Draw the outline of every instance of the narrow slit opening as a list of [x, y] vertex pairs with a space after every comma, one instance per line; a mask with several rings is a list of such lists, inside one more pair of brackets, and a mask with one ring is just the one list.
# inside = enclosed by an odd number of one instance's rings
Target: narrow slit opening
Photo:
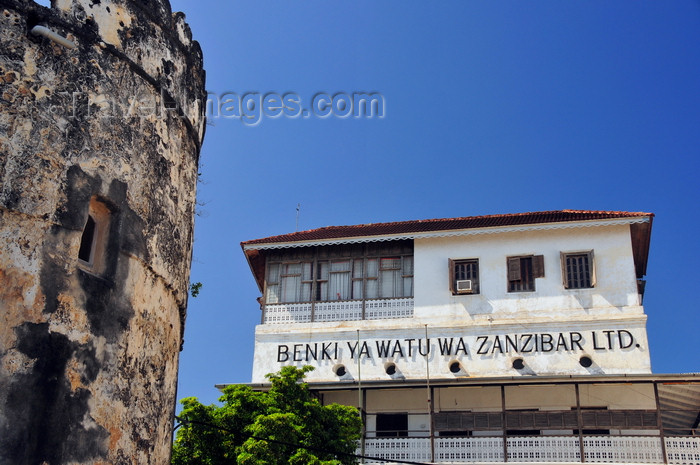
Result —
[[95, 235], [96, 223], [92, 215], [88, 215], [87, 221], [82, 234], [78, 258], [87, 263], [92, 263], [92, 258], [93, 246]]

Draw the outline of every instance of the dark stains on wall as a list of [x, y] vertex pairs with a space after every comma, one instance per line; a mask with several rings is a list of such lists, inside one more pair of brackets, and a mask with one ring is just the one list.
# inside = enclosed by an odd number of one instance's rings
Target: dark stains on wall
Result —
[[[8, 417], [18, 419], [18, 423], [0, 429], [0, 447], [2, 459], [12, 464], [57, 463], [73, 460], [84, 461], [104, 455], [104, 440], [108, 435], [103, 428], [93, 424], [88, 427], [90, 392], [82, 387], [72, 391], [65, 374], [68, 361], [74, 358], [80, 366], [80, 383], [87, 385], [94, 382], [105, 361], [99, 359], [92, 342], [80, 344], [68, 340], [65, 335], [51, 331], [48, 323], [26, 323], [15, 328], [17, 349], [36, 362], [29, 373], [14, 378], [10, 384], [9, 407], [18, 410]], [[79, 166], [71, 166], [66, 173], [65, 203], [58, 208], [55, 216], [61, 224], [52, 227], [46, 240], [40, 282], [45, 298], [44, 313], [54, 313], [59, 305], [58, 294], [69, 293], [75, 284], [72, 280], [75, 275], [84, 296], [86, 312], [92, 334], [97, 337], [104, 337], [107, 343], [115, 343], [129, 327], [129, 322], [134, 313], [123, 287], [114, 284], [126, 280], [127, 267], [119, 264], [122, 252], [144, 257], [146, 249], [144, 242], [143, 221], [127, 206], [127, 184], [116, 180], [111, 183], [108, 196], [99, 198], [112, 209], [109, 239], [106, 249], [105, 272], [99, 276], [78, 268], [74, 274], [65, 274], [65, 264], [72, 259], [56, 252], [68, 233], [81, 230], [86, 220], [90, 200], [93, 195], [99, 195], [101, 179], [87, 175]]]
[[[15, 328], [18, 341], [17, 349], [37, 362], [31, 372], [17, 377], [9, 390], [6, 416], [13, 419], [13, 424], [0, 428], [0, 456], [4, 463], [20, 465], [47, 462], [52, 464], [73, 461], [84, 461], [104, 454], [104, 439], [109, 435], [97, 425], [86, 426], [86, 421], [89, 411], [88, 402], [91, 394], [85, 389], [72, 390], [64, 375], [67, 363], [76, 352], [82, 360], [94, 359], [94, 349], [90, 347], [81, 347], [61, 334], [51, 332], [47, 323], [26, 323]], [[92, 362], [88, 362], [87, 378], [96, 376]]]

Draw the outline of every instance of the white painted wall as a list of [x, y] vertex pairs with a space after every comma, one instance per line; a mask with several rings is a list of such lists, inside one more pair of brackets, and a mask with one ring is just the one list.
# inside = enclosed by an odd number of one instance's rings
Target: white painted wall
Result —
[[[415, 241], [415, 316], [435, 322], [438, 319], [477, 321], [491, 318], [500, 320], [516, 318], [539, 317], [566, 319], [573, 317], [597, 315], [642, 314], [643, 310], [639, 305], [628, 224], [615, 226], [517, 232], [461, 237], [421, 239]], [[546, 277], [535, 279], [536, 292], [507, 293], [507, 257], [521, 255], [544, 255]], [[563, 288], [560, 252], [579, 252], [593, 250], [597, 282], [593, 289], [567, 290]], [[480, 294], [453, 296], [449, 289], [448, 259], [479, 258]]]
[[[656, 410], [653, 383], [610, 383], [590, 384], [580, 383], [579, 388], [579, 399], [581, 408], [599, 407], [614, 410], [636, 409]], [[549, 410], [568, 410], [576, 406], [575, 386], [571, 384], [557, 385], [505, 385], [506, 410], [526, 409]], [[498, 412], [502, 409], [501, 385], [486, 386], [433, 387], [433, 403], [436, 412], [462, 411], [483, 412]], [[366, 412], [371, 413], [401, 413], [420, 414], [426, 412], [428, 405], [426, 387], [416, 387], [409, 389], [394, 389], [366, 390]], [[324, 391], [324, 404], [337, 403], [357, 406], [358, 398], [357, 388], [348, 390]]]
[[500, 386], [472, 386], [468, 387], [459, 387], [441, 388], [435, 390], [435, 399], [436, 411], [457, 411], [490, 412], [500, 411], [502, 407], [502, 403]]

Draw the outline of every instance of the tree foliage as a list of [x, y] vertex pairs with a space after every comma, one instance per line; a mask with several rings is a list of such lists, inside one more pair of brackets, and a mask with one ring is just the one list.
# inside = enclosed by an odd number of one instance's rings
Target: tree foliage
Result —
[[193, 298], [196, 298], [199, 294], [201, 290], [202, 286], [201, 282], [190, 283], [190, 293]]
[[228, 464], [259, 465], [291, 464], [296, 465], [348, 465], [357, 463], [353, 457], [344, 454], [354, 454], [361, 435], [361, 420], [356, 408], [334, 404], [324, 406], [312, 396], [303, 378], [312, 367], [298, 368], [286, 365], [279, 373], [266, 375], [272, 384], [268, 392], [255, 392], [249, 386], [237, 385], [226, 386], [219, 400], [223, 405], [204, 406], [194, 396], [180, 400], [184, 408], [179, 416], [182, 424], [178, 429], [172, 452], [172, 465], [224, 465]]

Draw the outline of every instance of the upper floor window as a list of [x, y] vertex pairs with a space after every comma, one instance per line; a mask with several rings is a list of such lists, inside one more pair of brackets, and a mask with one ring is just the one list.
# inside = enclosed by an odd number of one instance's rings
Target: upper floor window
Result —
[[526, 292], [535, 291], [535, 278], [539, 278], [544, 277], [544, 260], [542, 255], [532, 256], [507, 257], [508, 284], [508, 292]]
[[461, 259], [459, 260], [449, 260], [450, 275], [450, 290], [453, 295], [462, 294], [479, 294], [479, 263], [478, 259]]
[[412, 244], [372, 244], [334, 247], [330, 246], [310, 248], [303, 250], [271, 253], [267, 260], [266, 303], [279, 303], [371, 299], [413, 296], [413, 261]]
[[595, 276], [593, 262], [593, 251], [570, 253], [561, 253], [562, 268], [563, 284], [566, 289], [580, 289], [591, 288], [595, 286]]
[[268, 269], [268, 290], [273, 293], [276, 302], [298, 302], [310, 300], [312, 279], [311, 272], [311, 263], [307, 262], [295, 262], [293, 263], [280, 263], [271, 265]]

